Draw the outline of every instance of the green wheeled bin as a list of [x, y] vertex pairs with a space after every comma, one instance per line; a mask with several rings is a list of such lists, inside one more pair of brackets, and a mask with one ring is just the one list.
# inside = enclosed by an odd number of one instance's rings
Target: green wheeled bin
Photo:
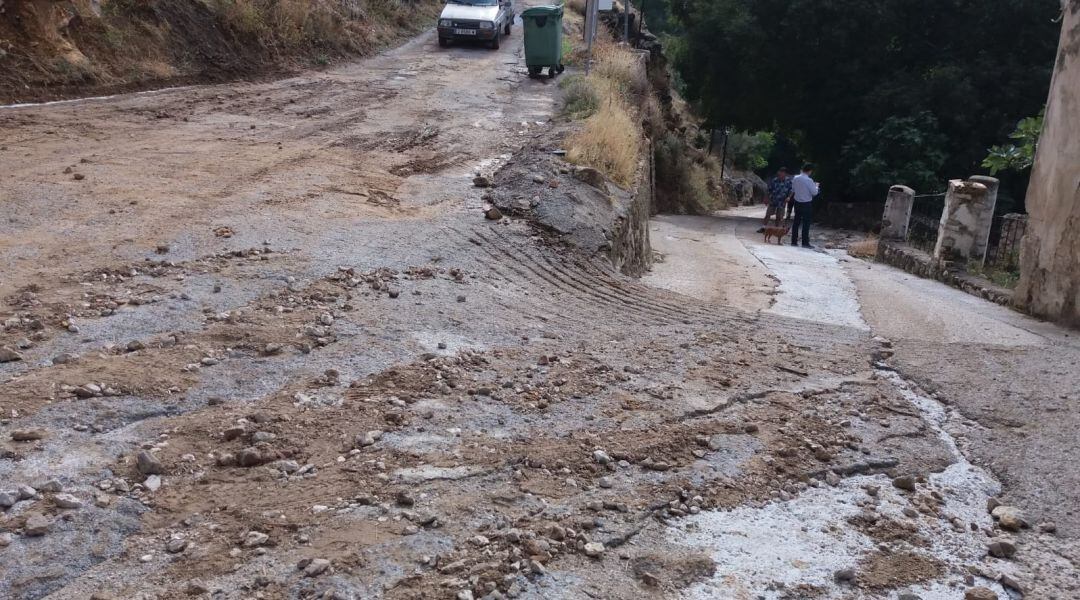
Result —
[[548, 77], [553, 77], [564, 70], [562, 62], [562, 29], [563, 7], [559, 5], [538, 6], [527, 9], [521, 13], [524, 31], [524, 46], [527, 69], [531, 78], [540, 75], [543, 69], [548, 68]]

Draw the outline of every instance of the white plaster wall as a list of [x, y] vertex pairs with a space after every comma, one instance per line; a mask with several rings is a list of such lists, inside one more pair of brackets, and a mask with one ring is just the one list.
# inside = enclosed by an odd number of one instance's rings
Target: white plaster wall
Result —
[[1066, 0], [1058, 55], [1048, 101], [1046, 118], [1026, 201], [1030, 219], [1021, 254], [1021, 279], [1016, 289], [1015, 302], [1034, 314], [1080, 327], [1080, 194], [1080, 0]]

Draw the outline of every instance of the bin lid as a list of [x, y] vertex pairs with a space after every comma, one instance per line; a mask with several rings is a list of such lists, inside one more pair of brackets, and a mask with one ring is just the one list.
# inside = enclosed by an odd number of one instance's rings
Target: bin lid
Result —
[[529, 8], [520, 13], [522, 18], [534, 18], [560, 16], [563, 14], [563, 9], [562, 5], [546, 5], [542, 6], [537, 6]]

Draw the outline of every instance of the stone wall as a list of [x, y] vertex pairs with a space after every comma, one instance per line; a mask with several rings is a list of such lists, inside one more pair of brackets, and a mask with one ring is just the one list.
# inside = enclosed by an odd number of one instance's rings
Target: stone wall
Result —
[[1012, 306], [1012, 291], [1002, 287], [996, 286], [986, 280], [968, 274], [960, 263], [939, 260], [927, 253], [901, 242], [881, 240], [878, 245], [877, 260], [924, 278], [937, 280], [968, 293], [1005, 306]]
[[1015, 303], [1030, 313], [1080, 328], [1080, 194], [1080, 63], [1080, 0], [1066, 0], [1058, 55], [1049, 96], [1044, 126], [1026, 200], [1029, 222], [1021, 253], [1021, 278], [1015, 292]]
[[652, 214], [653, 202], [654, 178], [653, 169], [654, 165], [652, 148], [649, 143], [636, 185], [631, 190], [631, 195], [622, 213], [616, 220], [612, 228], [610, 248], [608, 254], [613, 266], [625, 274], [632, 276], [640, 276], [651, 268], [653, 259], [649, 229], [649, 221]]

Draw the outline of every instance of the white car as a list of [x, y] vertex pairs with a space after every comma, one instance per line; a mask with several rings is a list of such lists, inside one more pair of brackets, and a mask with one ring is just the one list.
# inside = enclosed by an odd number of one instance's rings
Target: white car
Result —
[[495, 49], [499, 48], [501, 35], [510, 35], [513, 22], [515, 17], [512, 0], [448, 0], [440, 16], [438, 23], [439, 46], [448, 46], [453, 40], [476, 40], [485, 41], [489, 47]]

